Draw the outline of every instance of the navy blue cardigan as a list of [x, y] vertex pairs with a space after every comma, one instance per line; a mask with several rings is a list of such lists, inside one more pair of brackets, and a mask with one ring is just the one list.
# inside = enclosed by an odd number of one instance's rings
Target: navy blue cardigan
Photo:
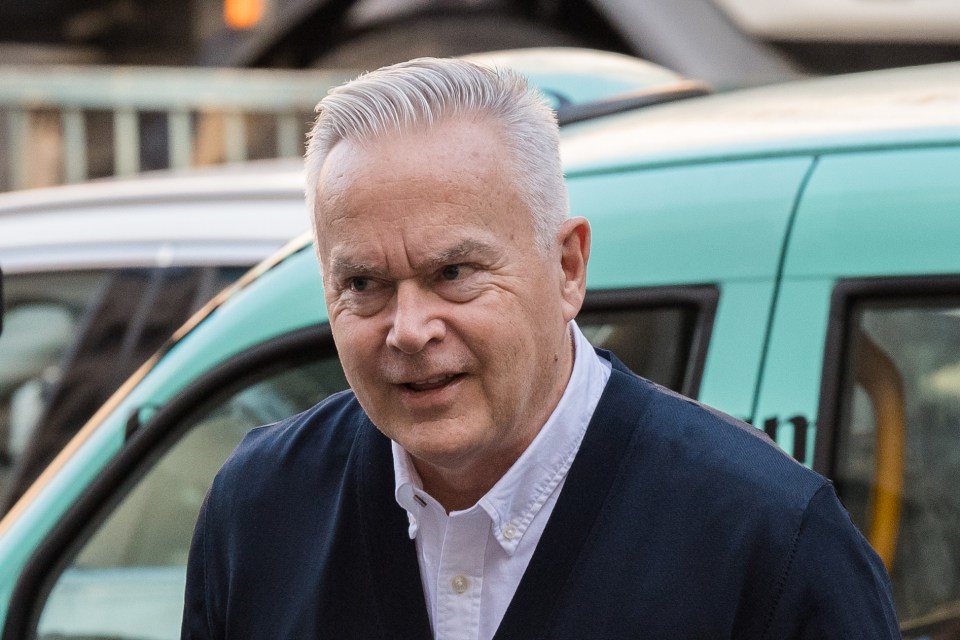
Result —
[[[747, 639], [900, 638], [887, 576], [879, 559], [853, 525], [828, 481], [791, 460], [756, 430], [633, 375], [614, 359], [615, 367], [545, 531], [496, 635], [497, 639], [743, 638]], [[335, 395], [305, 413], [250, 433], [218, 474], [199, 517], [189, 562], [182, 638], [194, 639], [427, 639], [431, 637], [413, 540], [408, 539], [406, 513], [395, 503], [390, 443], [370, 422], [350, 392]]]

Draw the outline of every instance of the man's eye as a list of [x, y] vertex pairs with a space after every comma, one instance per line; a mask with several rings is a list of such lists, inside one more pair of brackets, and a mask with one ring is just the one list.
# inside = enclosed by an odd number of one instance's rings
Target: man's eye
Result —
[[348, 282], [348, 288], [352, 291], [358, 292], [362, 292], [368, 288], [369, 284], [369, 279], [362, 277], [353, 277]]
[[461, 276], [462, 272], [462, 265], [449, 265], [444, 267], [441, 271], [441, 275], [443, 279], [450, 281], [457, 280]]

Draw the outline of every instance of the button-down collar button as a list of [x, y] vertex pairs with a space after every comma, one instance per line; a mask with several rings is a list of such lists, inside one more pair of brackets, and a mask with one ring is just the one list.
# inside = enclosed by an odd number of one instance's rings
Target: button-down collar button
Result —
[[515, 526], [512, 523], [508, 523], [503, 527], [502, 532], [503, 536], [508, 540], [513, 540], [517, 536], [518, 532]]
[[467, 591], [470, 585], [469, 579], [465, 576], [461, 575], [457, 575], [451, 579], [451, 585], [454, 592], [458, 594], [462, 594]]

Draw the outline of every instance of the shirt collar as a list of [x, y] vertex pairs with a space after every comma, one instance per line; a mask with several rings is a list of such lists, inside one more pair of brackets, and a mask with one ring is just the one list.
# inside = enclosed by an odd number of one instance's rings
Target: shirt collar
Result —
[[[570, 326], [574, 352], [574, 361], [571, 375], [560, 401], [533, 441], [499, 481], [470, 510], [482, 508], [492, 520], [492, 531], [499, 544], [508, 554], [512, 555], [535, 516], [566, 477], [610, 374], [612, 364], [597, 355], [574, 321]], [[410, 538], [416, 538], [423, 508], [443, 508], [422, 489], [422, 483], [406, 451], [394, 442], [393, 449], [397, 501], [408, 513]]]

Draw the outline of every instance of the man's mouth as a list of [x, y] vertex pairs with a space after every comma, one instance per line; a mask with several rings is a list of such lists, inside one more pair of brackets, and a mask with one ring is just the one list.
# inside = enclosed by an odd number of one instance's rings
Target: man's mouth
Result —
[[438, 376], [419, 381], [406, 383], [402, 385], [408, 389], [413, 391], [420, 392], [433, 390], [441, 388], [451, 383], [460, 378], [463, 374], [448, 374], [446, 375]]

